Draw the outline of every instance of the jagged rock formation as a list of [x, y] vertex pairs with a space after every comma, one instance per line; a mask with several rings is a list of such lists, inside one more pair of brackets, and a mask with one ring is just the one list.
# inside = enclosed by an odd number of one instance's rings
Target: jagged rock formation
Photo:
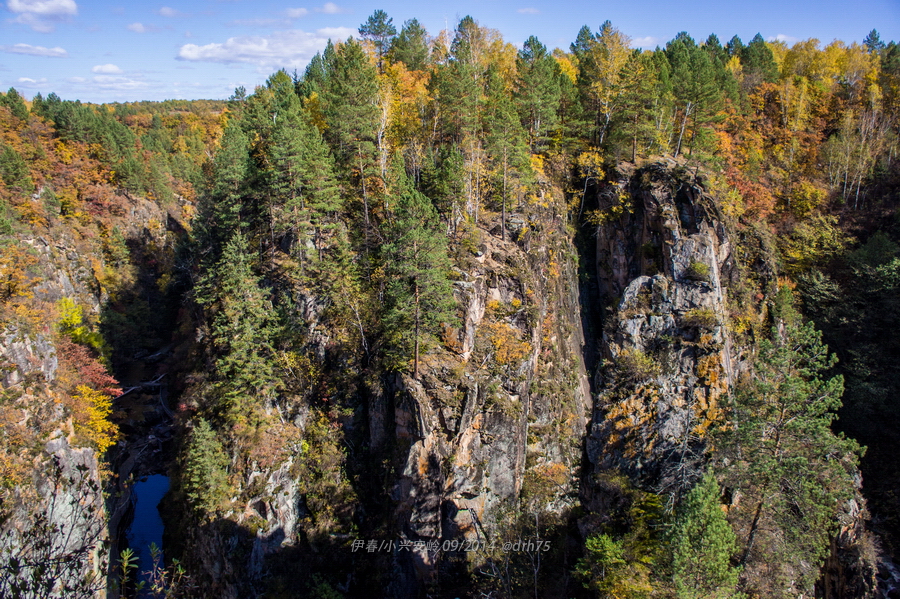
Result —
[[722, 417], [722, 408], [739, 364], [728, 330], [727, 282], [734, 269], [732, 245], [716, 206], [698, 184], [679, 179], [661, 163], [634, 172], [628, 165], [620, 167], [619, 175], [601, 197], [601, 211], [609, 214], [597, 230], [597, 267], [601, 299], [609, 308], [602, 339], [602, 351], [608, 366], [598, 373], [599, 396], [586, 451], [595, 469], [623, 471], [659, 491], [685, 489], [695, 480], [703, 454], [704, 432]]
[[[590, 388], [581, 353], [584, 341], [581, 329], [573, 249], [558, 220], [532, 221], [530, 230], [513, 243], [487, 234], [469, 268], [461, 269], [454, 291], [463, 313], [463, 326], [454, 340], [457, 352], [432, 357], [421, 381], [399, 376], [395, 393], [395, 428], [398, 441], [408, 446], [399, 480], [394, 484], [395, 518], [401, 539], [442, 541], [462, 535], [471, 541], [497, 532], [496, 512], [503, 503], [517, 501], [531, 477], [547, 477], [562, 471], [567, 485], [578, 468], [581, 438], [590, 408]], [[435, 554], [423, 549], [406, 554], [421, 574], [435, 566]]]

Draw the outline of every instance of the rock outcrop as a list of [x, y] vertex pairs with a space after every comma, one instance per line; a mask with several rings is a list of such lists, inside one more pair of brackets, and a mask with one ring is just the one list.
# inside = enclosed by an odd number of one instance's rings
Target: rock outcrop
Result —
[[664, 165], [651, 165], [635, 173], [629, 166], [620, 167], [620, 175], [601, 196], [601, 222], [597, 231], [597, 271], [601, 296], [599, 304], [607, 309], [601, 346], [606, 365], [598, 374], [598, 399], [587, 443], [587, 456], [595, 469], [620, 471], [659, 491], [679, 491], [694, 482], [703, 453], [705, 430], [722, 417], [722, 407], [739, 365], [727, 327], [726, 284], [734, 268], [730, 238], [713, 202], [698, 184], [678, 179]]

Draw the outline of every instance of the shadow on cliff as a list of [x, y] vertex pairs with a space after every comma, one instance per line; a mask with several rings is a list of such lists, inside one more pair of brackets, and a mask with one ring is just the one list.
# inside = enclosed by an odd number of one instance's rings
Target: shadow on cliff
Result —
[[[193, 593], [185, 596], [216, 597], [263, 597], [267, 599], [286, 599], [303, 598], [324, 599], [376, 596], [389, 586], [391, 552], [381, 547], [374, 551], [367, 550], [365, 546], [353, 550], [352, 540], [345, 535], [320, 534], [313, 537], [300, 530], [293, 544], [284, 544], [285, 532], [279, 528], [265, 535], [252, 528], [224, 518], [200, 525], [188, 525], [186, 515], [176, 512], [184, 506], [170, 495], [165, 498], [161, 507], [163, 512], [183, 525], [171, 525], [176, 523], [168, 518], [164, 544], [173, 555], [181, 555], [181, 562], [189, 572], [204, 573], [205, 578], [192, 580]], [[204, 548], [202, 554], [209, 557], [203, 560], [182, 550], [186, 541], [191, 546]], [[401, 594], [396, 596], [416, 598], [416, 594]], [[180, 538], [184, 531], [188, 531], [190, 539]]]

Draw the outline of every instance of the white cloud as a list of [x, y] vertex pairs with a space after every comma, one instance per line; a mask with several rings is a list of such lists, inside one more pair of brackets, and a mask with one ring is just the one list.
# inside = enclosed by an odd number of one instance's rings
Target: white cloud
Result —
[[17, 83], [24, 84], [27, 86], [34, 85], [39, 85], [47, 82], [46, 78], [35, 79], [26, 77], [21, 77], [17, 79]]
[[129, 24], [127, 27], [128, 30], [138, 33], [144, 33], [148, 31], [148, 28], [139, 22], [134, 22], [136, 23]]
[[767, 38], [767, 41], [772, 42], [776, 41], [783, 42], [789, 45], [793, 44], [799, 41], [799, 38], [782, 34], [775, 35], [777, 36]]
[[33, 46], [28, 44], [20, 43], [12, 46], [0, 46], [0, 50], [10, 53], [32, 55], [32, 56], [55, 57], [67, 57], [68, 55], [66, 50], [60, 47], [47, 48], [42, 46]]
[[107, 63], [108, 64], [98, 65], [94, 66], [91, 70], [93, 73], [104, 74], [122, 74], [122, 69], [115, 64]]
[[304, 8], [290, 8], [285, 11], [286, 16], [291, 19], [295, 19], [304, 17], [309, 13], [308, 9]]
[[9, 10], [15, 13], [29, 13], [44, 16], [53, 16], [68, 15], [72, 16], [77, 14], [77, 4], [72, 0], [9, 0], [7, 4]]
[[349, 12], [349, 10], [338, 6], [338, 5], [332, 2], [326, 2], [322, 7], [316, 8], [314, 10], [321, 13], [328, 14], [337, 14]]
[[358, 30], [346, 27], [328, 27], [324, 28], [316, 29], [316, 33], [321, 36], [334, 40], [344, 40], [349, 37], [357, 34]]
[[527, 8], [522, 8], [517, 10], [516, 12], [522, 14], [530, 14], [535, 15], [541, 13], [538, 9], [530, 7], [525, 7]]
[[99, 75], [92, 78], [91, 84], [105, 90], [128, 90], [148, 88], [151, 85], [147, 82], [129, 78], [104, 75]]
[[29, 26], [36, 31], [45, 33], [53, 31], [56, 23], [67, 19], [77, 14], [77, 3], [73, 0], [8, 0], [7, 7], [10, 11], [18, 15], [13, 21]]
[[175, 17], [181, 15], [180, 11], [167, 6], [163, 6], [157, 11], [160, 16], [167, 17]]
[[340, 27], [320, 29], [313, 33], [300, 30], [293, 30], [277, 32], [267, 36], [242, 36], [229, 38], [225, 43], [213, 43], [204, 45], [188, 44], [182, 46], [177, 56], [178, 60], [210, 62], [227, 64], [240, 63], [248, 63], [268, 67], [302, 67], [318, 52], [324, 48], [329, 38], [346, 37], [353, 34], [353, 29]]
[[634, 38], [631, 41], [631, 46], [635, 48], [653, 48], [659, 45], [660, 41], [657, 37], [647, 36], [646, 37]]

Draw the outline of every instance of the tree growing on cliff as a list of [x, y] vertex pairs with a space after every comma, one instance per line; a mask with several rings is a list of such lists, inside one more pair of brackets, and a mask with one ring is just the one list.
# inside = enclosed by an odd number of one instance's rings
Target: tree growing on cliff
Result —
[[451, 321], [454, 317], [451, 287], [447, 275], [450, 265], [447, 253], [447, 241], [442, 231], [434, 207], [429, 199], [415, 189], [406, 180], [402, 182], [403, 190], [396, 204], [390, 228], [391, 241], [384, 246], [385, 268], [390, 282], [386, 288], [387, 310], [384, 318], [385, 326], [392, 348], [389, 352], [396, 367], [412, 357], [414, 378], [418, 378], [420, 349], [424, 342], [436, 334], [440, 326]]
[[728, 428], [721, 437], [722, 456], [731, 462], [722, 472], [723, 480], [733, 493], [740, 493], [744, 498], [730, 515], [742, 546], [740, 565], [745, 567], [743, 588], [781, 595], [788, 587], [811, 591], [837, 525], [842, 503], [853, 496], [859, 446], [853, 441], [834, 434], [830, 427], [841, 401], [844, 380], [839, 376], [829, 377], [828, 372], [836, 360], [811, 324], [801, 322], [789, 304], [784, 307], [783, 330], [773, 330], [772, 339], [761, 341], [752, 380], [737, 391], [735, 405]]
[[243, 234], [237, 233], [226, 243], [220, 262], [207, 273], [198, 286], [197, 301], [212, 312], [210, 330], [217, 357], [215, 361], [216, 375], [211, 410], [235, 425], [254, 425], [262, 409], [279, 385], [274, 371], [272, 340], [273, 331], [272, 308], [267, 296], [252, 268], [253, 257]]
[[200, 514], [212, 514], [223, 501], [228, 498], [229, 490], [227, 473], [228, 459], [223, 447], [215, 432], [206, 420], [200, 419], [191, 431], [182, 456], [181, 487], [189, 503]]
[[714, 476], [709, 472], [689, 493], [682, 505], [673, 530], [673, 566], [676, 595], [679, 599], [725, 599], [735, 597], [735, 590], [738, 580], [739, 570], [731, 565], [731, 558], [737, 552], [736, 537], [727, 520], [720, 504], [720, 489]]

